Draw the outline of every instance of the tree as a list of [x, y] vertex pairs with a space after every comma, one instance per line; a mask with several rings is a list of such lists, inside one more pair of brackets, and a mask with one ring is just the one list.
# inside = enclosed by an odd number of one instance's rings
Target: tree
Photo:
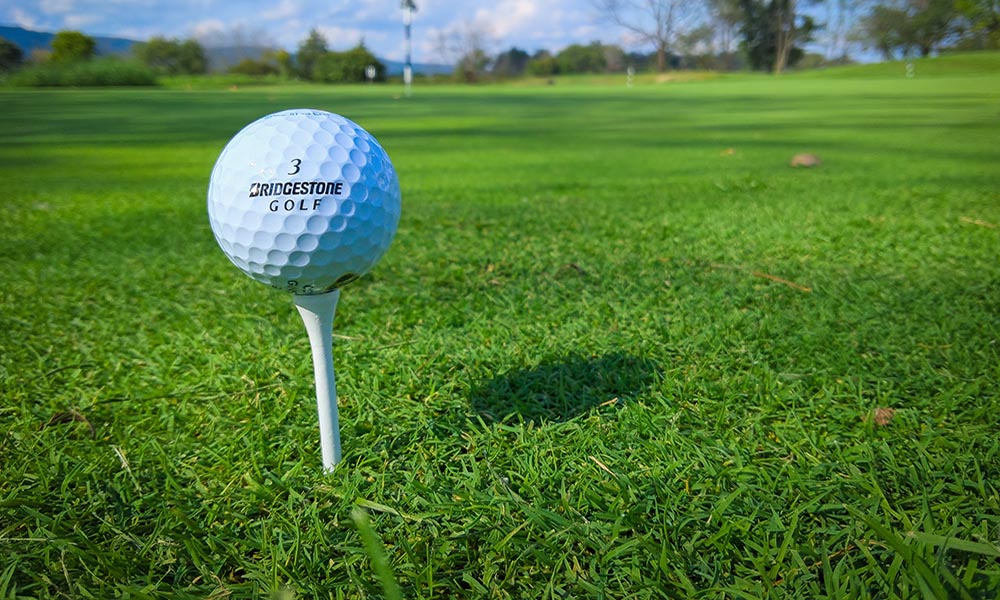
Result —
[[857, 33], [863, 44], [868, 48], [878, 50], [886, 60], [892, 60], [897, 49], [905, 47], [906, 43], [902, 25], [908, 17], [903, 9], [882, 5], [876, 5], [858, 22]]
[[10, 41], [0, 36], [0, 72], [6, 72], [17, 68], [23, 61], [24, 55], [21, 47]]
[[688, 68], [708, 69], [712, 67], [713, 58], [710, 53], [713, 46], [714, 29], [711, 25], [706, 23], [678, 36], [677, 48], [681, 65]]
[[606, 71], [607, 63], [604, 51], [600, 42], [596, 41], [588, 45], [573, 44], [560, 51], [555, 58], [561, 73], [597, 73]]
[[[192, 38], [204, 48], [212, 48], [211, 56], [212, 60], [208, 62], [207, 68], [211, 70], [219, 70], [228, 68], [241, 62], [246, 59], [251, 59], [255, 61], [270, 60], [264, 56], [277, 46], [267, 29], [241, 24], [232, 24], [227, 26], [218, 25], [200, 27], [197, 33]], [[287, 74], [291, 74], [290, 68]]]
[[60, 31], [53, 37], [51, 60], [55, 62], [79, 62], [89, 60], [95, 55], [96, 43], [93, 38], [77, 31]]
[[673, 51], [680, 35], [692, 27], [702, 16], [702, 3], [680, 0], [597, 0], [597, 7], [607, 19], [633, 34], [643, 43], [655, 45], [658, 71], [667, 70], [667, 54]]
[[300, 77], [307, 80], [315, 80], [316, 76], [315, 69], [321, 57], [328, 52], [326, 38], [315, 28], [310, 31], [308, 38], [300, 44], [296, 57], [296, 68]]
[[956, 9], [954, 0], [910, 0], [909, 25], [907, 32], [910, 43], [924, 58], [943, 46], [947, 40], [956, 34], [956, 21], [959, 15]]
[[707, 4], [710, 21], [714, 27], [714, 37], [716, 48], [724, 67], [730, 69], [734, 68], [736, 60], [734, 45], [737, 39], [742, 21], [742, 11], [740, 5], [740, 0], [708, 0]]
[[493, 62], [492, 71], [494, 76], [503, 78], [521, 76], [525, 71], [531, 58], [527, 52], [516, 47], [511, 47], [510, 49], [499, 54]]
[[202, 74], [206, 72], [208, 63], [205, 51], [201, 44], [192, 39], [188, 39], [180, 45], [179, 54], [179, 67], [183, 73], [194, 74]]
[[158, 71], [171, 75], [182, 74], [201, 74], [207, 71], [207, 61], [204, 48], [197, 41], [190, 39], [182, 42], [178, 40], [161, 37], [153, 37], [149, 41], [136, 45], [133, 50], [136, 58], [148, 66]]
[[455, 72], [468, 83], [475, 83], [491, 64], [490, 58], [482, 48], [475, 47], [464, 53], [456, 65]]
[[360, 83], [366, 81], [366, 71], [369, 66], [374, 66], [376, 70], [375, 80], [385, 80], [385, 66], [361, 42], [354, 48], [345, 52], [327, 52], [318, 59], [314, 68], [315, 80], [327, 83]]
[[780, 74], [788, 67], [793, 66], [804, 54], [799, 45], [810, 41], [816, 25], [811, 17], [798, 15], [796, 0], [740, 0], [743, 23], [741, 30], [743, 49], [752, 68], [756, 70], [765, 70]]
[[604, 56], [604, 60], [606, 67], [606, 71], [611, 72], [624, 72], [626, 69], [626, 56], [624, 51], [620, 46], [607, 44], [600, 47]]
[[287, 50], [281, 49], [271, 50], [264, 53], [263, 59], [268, 62], [272, 62], [277, 65], [280, 75], [284, 77], [290, 77], [293, 73], [294, 68], [292, 55]]
[[1000, 0], [956, 0], [956, 8], [963, 22], [964, 27], [962, 45], [974, 49], [995, 49], [1000, 48]]
[[527, 66], [527, 71], [532, 75], [538, 77], [550, 77], [559, 73], [559, 69], [558, 63], [548, 50], [540, 50], [533, 55]]
[[455, 64], [455, 75], [469, 83], [474, 83], [486, 72], [491, 63], [486, 47], [490, 36], [486, 30], [469, 22], [460, 27], [438, 32], [435, 42], [436, 51], [445, 62], [449, 62]]
[[273, 63], [266, 60], [257, 60], [250, 58], [245, 58], [228, 69], [229, 73], [241, 74], [260, 77], [260, 76], [275, 75], [279, 74], [280, 70], [278, 66]]
[[915, 52], [922, 56], [927, 56], [945, 46], [948, 41], [957, 40], [960, 33], [959, 21], [961, 16], [953, 0], [907, 0], [897, 6], [875, 5], [859, 24], [859, 32], [863, 41], [868, 47], [877, 49], [888, 59], [894, 57], [897, 52], [906, 57]]
[[851, 39], [851, 29], [858, 21], [858, 13], [868, 1], [864, 0], [826, 0], [826, 22], [825, 26], [826, 34], [827, 56], [842, 62], [846, 61], [848, 56], [848, 46]]

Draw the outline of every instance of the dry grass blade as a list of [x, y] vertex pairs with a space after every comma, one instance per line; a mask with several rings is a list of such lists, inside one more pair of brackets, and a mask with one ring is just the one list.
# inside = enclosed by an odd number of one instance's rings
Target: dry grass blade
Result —
[[993, 229], [998, 227], [998, 225], [990, 222], [985, 221], [980, 219], [964, 216], [959, 219], [963, 222], [980, 226]]
[[40, 428], [45, 429], [54, 425], [75, 422], [83, 422], [88, 428], [90, 437], [93, 438], [97, 435], [94, 427], [84, 415], [73, 409], [71, 410], [54, 414], [47, 423]]
[[770, 280], [793, 288], [794, 289], [807, 293], [812, 292], [812, 288], [797, 283], [774, 275], [758, 271], [751, 271], [752, 275]]

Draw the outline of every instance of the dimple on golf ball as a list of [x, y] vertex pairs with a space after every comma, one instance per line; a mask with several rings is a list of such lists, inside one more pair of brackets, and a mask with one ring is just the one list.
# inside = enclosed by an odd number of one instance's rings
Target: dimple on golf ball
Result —
[[398, 226], [401, 204], [399, 180], [386, 152], [366, 130], [342, 116], [320, 110], [298, 109], [270, 114], [250, 124], [234, 136], [221, 153], [212, 172], [208, 192], [208, 214], [213, 233], [222, 250], [235, 265], [254, 280], [297, 294], [318, 294], [332, 291], [360, 277], [374, 266], [389, 247]]

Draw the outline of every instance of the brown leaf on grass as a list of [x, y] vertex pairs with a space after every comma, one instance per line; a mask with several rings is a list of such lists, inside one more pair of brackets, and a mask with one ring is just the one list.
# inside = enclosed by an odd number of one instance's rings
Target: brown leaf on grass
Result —
[[822, 164], [822, 160], [818, 155], [807, 153], [801, 153], [793, 156], [790, 161], [789, 166], [796, 168], [802, 167], [807, 168], [817, 167]]
[[880, 407], [875, 409], [873, 416], [874, 423], [879, 426], [887, 426], [894, 417], [896, 413], [895, 409], [888, 407]]
[[722, 156], [732, 156], [736, 154], [736, 152], [735, 148], [729, 147], [720, 152], [721, 157]]
[[567, 263], [560, 268], [563, 270], [570, 270], [574, 271], [578, 274], [585, 277], [588, 275], [588, 272], [576, 263]]
[[75, 410], [71, 409], [71, 410], [54, 414], [46, 424], [42, 426], [42, 429], [55, 425], [72, 422], [81, 422], [87, 425], [91, 438], [96, 437], [96, 431], [94, 427], [85, 416]]

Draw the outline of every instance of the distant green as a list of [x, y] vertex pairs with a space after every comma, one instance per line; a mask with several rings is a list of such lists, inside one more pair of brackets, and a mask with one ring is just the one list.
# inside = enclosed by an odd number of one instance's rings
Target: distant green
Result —
[[[57, 597], [548, 598], [990, 598], [1000, 583], [1000, 69], [959, 69], [925, 78], [929, 63], [918, 62], [914, 77], [889, 66], [823, 75], [737, 76], [679, 83], [558, 80], [552, 86], [416, 87], [410, 99], [393, 86], [99, 90], [0, 90], [0, 496], [0, 598]], [[362, 124], [384, 144], [399, 171], [405, 210], [394, 245], [372, 275], [344, 289], [333, 333], [345, 460], [331, 476], [321, 472], [308, 342], [289, 298], [241, 275], [216, 248], [205, 215], [205, 189], [214, 160], [230, 136], [262, 114], [303, 105], [338, 112]], [[816, 153], [823, 165], [793, 170], [787, 163], [798, 152]]]

